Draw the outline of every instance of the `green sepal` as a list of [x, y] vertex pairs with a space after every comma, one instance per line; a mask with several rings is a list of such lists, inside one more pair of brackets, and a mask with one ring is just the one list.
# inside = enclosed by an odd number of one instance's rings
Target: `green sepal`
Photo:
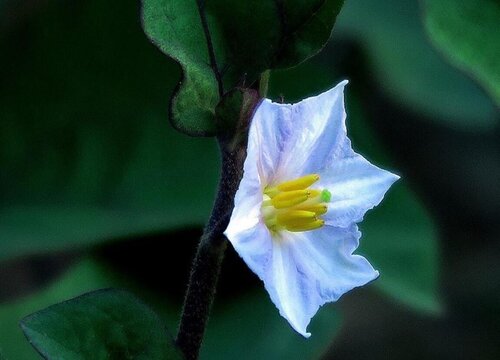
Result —
[[257, 91], [252, 89], [236, 88], [224, 95], [222, 99], [216, 107], [216, 123], [217, 131], [222, 140], [232, 148], [246, 142], [249, 126], [255, 110], [262, 99]]

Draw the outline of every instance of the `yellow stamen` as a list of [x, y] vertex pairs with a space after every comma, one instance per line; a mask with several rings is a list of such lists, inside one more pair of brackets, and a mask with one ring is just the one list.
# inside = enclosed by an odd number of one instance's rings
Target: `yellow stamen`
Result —
[[328, 209], [327, 205], [321, 203], [317, 204], [308, 205], [304, 203], [298, 205], [293, 209], [308, 211], [313, 212], [317, 215], [322, 215], [326, 213]]
[[329, 194], [328, 190], [309, 189], [309, 186], [319, 180], [319, 175], [315, 174], [310, 174], [297, 179], [284, 182], [272, 187], [266, 187], [263, 194], [262, 211], [263, 220], [268, 228], [275, 233], [285, 230], [295, 232], [314, 230], [323, 226], [325, 222], [318, 217], [324, 214], [328, 211]]
[[308, 222], [316, 220], [316, 215], [314, 212], [301, 210], [293, 210], [280, 213], [276, 216], [278, 222], [284, 225], [288, 225], [301, 224], [305, 222]]
[[321, 191], [319, 190], [309, 190], [310, 192], [310, 198], [315, 198], [320, 196], [321, 195]]
[[324, 220], [320, 219], [304, 224], [292, 225], [286, 226], [286, 230], [293, 232], [300, 232], [314, 230], [320, 228], [325, 224]]
[[277, 209], [287, 208], [292, 206], [297, 205], [307, 200], [310, 196], [312, 190], [293, 190], [295, 191], [282, 192], [277, 195], [271, 199], [272, 205]]
[[272, 198], [279, 194], [281, 192], [275, 187], [268, 187], [264, 189], [264, 194]]
[[276, 186], [277, 190], [282, 191], [302, 190], [307, 188], [316, 182], [320, 178], [318, 174], [310, 174], [296, 179], [284, 182], [281, 183]]

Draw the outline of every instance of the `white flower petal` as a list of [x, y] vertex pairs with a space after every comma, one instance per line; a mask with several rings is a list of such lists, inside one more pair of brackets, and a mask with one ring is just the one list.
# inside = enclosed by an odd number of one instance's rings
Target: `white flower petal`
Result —
[[[252, 150], [256, 151], [255, 158], [256, 159], [259, 173], [263, 182], [267, 185], [272, 183], [282, 157], [285, 153], [285, 146], [291, 134], [294, 130], [291, 125], [291, 110], [292, 106], [288, 104], [280, 104], [274, 103], [265, 98], [258, 107], [253, 117], [249, 133], [249, 142], [248, 153], [251, 154]], [[249, 147], [253, 144], [253, 148]]]
[[[357, 248], [360, 234], [355, 223], [361, 220], [366, 211], [379, 203], [390, 186], [399, 177], [372, 165], [362, 157], [354, 153], [346, 133], [343, 91], [346, 80], [332, 89], [318, 96], [304, 100], [294, 105], [273, 103], [265, 99], [257, 109], [250, 126], [246, 160], [244, 166], [244, 174], [235, 197], [235, 207], [225, 234], [249, 267], [263, 280], [273, 302], [295, 330], [306, 337], [311, 336], [307, 331], [308, 323], [320, 306], [327, 302], [336, 301], [341, 295], [355, 287], [363, 285], [379, 276], [365, 258], [351, 253]], [[322, 216], [326, 221], [326, 226], [313, 231], [293, 233], [284, 230], [276, 234], [270, 232], [263, 221], [261, 213], [264, 187], [311, 173], [320, 173], [320, 179], [315, 188], [326, 188], [332, 193], [328, 213]]]
[[226, 231], [226, 235], [233, 246], [239, 255], [254, 273], [258, 275], [261, 280], [263, 279], [266, 268], [272, 255], [272, 247], [273, 241], [271, 237], [271, 234], [263, 222], [259, 222], [253, 227], [240, 231]]
[[351, 254], [357, 248], [360, 235], [356, 225], [352, 225], [349, 229], [343, 229], [326, 226], [316, 231], [297, 233], [282, 232], [283, 239], [273, 241], [272, 257], [265, 269], [266, 273], [264, 279], [265, 286], [275, 304], [283, 317], [287, 319], [292, 327], [303, 336], [308, 337], [307, 326], [321, 305], [338, 300], [341, 295], [354, 288], [365, 284], [378, 277], [378, 272], [361, 256]]
[[259, 172], [263, 180], [267, 185], [319, 171], [328, 164], [340, 157], [347, 156], [352, 153], [350, 142], [346, 134], [344, 101], [343, 90], [348, 81], [343, 81], [335, 87], [317, 96], [308, 98], [294, 105], [274, 103], [267, 99], [260, 104], [254, 115], [250, 129], [249, 138], [257, 143], [259, 167]]
[[[226, 236], [233, 237], [237, 233], [253, 227], [260, 221], [261, 213], [261, 206], [263, 198], [262, 193], [263, 186], [259, 170], [259, 156], [260, 152], [259, 143], [259, 138], [255, 134], [249, 138], [247, 148], [247, 156], [244, 163], [243, 176], [235, 195], [234, 206], [228, 227], [225, 232]], [[251, 131], [255, 132], [255, 128]]]
[[331, 200], [328, 209], [328, 213], [322, 216], [328, 225], [342, 227], [348, 227], [353, 223], [361, 221], [366, 212], [380, 203], [387, 191], [393, 183], [400, 177], [373, 165], [360, 155], [356, 154], [350, 157], [339, 159], [329, 168], [320, 173], [320, 181], [316, 184], [320, 188], [327, 188], [331, 193]]
[[348, 81], [343, 81], [335, 87], [317, 96], [306, 99], [292, 106], [291, 119], [294, 129], [286, 144], [285, 156], [281, 159], [279, 172], [281, 178], [291, 179], [307, 174], [320, 172], [324, 167], [338, 159], [352, 154], [351, 144], [347, 136], [345, 121], [346, 116], [343, 90]]

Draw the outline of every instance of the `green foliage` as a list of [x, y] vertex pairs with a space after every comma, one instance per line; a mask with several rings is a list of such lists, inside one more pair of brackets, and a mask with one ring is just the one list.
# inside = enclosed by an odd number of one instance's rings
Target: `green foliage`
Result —
[[62, 358], [67, 360], [76, 359], [151, 359], [166, 360], [182, 358], [174, 346], [173, 340], [168, 340], [168, 335], [161, 321], [153, 311], [128, 292], [120, 290], [106, 289], [85, 294], [78, 297], [49, 307], [24, 318], [21, 323], [21, 327], [31, 343], [45, 358], [52, 359]]
[[[339, 327], [340, 319], [337, 311], [331, 305], [321, 309], [312, 321], [310, 329], [314, 336], [307, 340], [300, 337], [279, 314], [262, 287], [255, 291], [250, 290], [239, 298], [216, 302], [221, 306], [216, 307], [210, 319], [208, 330], [201, 353], [201, 359], [207, 359], [243, 357], [242, 359], [267, 358], [314, 359], [325, 351]], [[110, 268], [93, 259], [86, 259], [72, 268], [69, 272], [48, 288], [16, 303], [0, 305], [0, 349], [7, 359], [37, 360], [39, 357], [26, 340], [18, 324], [19, 320], [31, 313], [92, 290], [109, 287], [125, 288], [141, 294], [145, 291], [123, 279]], [[173, 306], [169, 298], [153, 296], [149, 295], [145, 299], [152, 304], [170, 329], [176, 328], [180, 306]], [[243, 348], [249, 350], [242, 353]]]
[[219, 166], [215, 142], [205, 139], [190, 139], [171, 129], [166, 120], [166, 91], [172, 90], [179, 73], [175, 63], [168, 61], [147, 41], [137, 20], [137, 8], [131, 3], [125, 7], [119, 0], [105, 1], [92, 0], [80, 5], [77, 11], [58, 2], [48, 2], [33, 20], [22, 27], [24, 41], [22, 47], [6, 38], [0, 42], [0, 53], [9, 55], [0, 59], [0, 261], [25, 254], [77, 248], [100, 242], [173, 228], [203, 224], [208, 216], [215, 190]]
[[184, 78], [172, 100], [171, 109], [171, 120], [176, 128], [190, 135], [214, 135], [216, 130], [214, 112], [220, 96], [237, 86], [250, 85], [257, 80], [260, 74], [268, 69], [294, 66], [318, 52], [328, 40], [337, 15], [342, 5], [343, 0], [317, 0], [313, 1], [295, 0], [278, 1], [274, 0], [258, 1], [201, 0], [193, 1], [143, 0], [143, 19], [145, 32], [163, 52], [177, 61], [183, 69]]
[[182, 84], [172, 99], [171, 108], [171, 122], [176, 129], [194, 135], [215, 135], [215, 126], [213, 118], [214, 109], [218, 101], [218, 83], [210, 65], [206, 41], [197, 6], [196, 1], [170, 1], [152, 0], [144, 1], [143, 18], [145, 31], [151, 39], [159, 48], [181, 64], [183, 68], [183, 77]]
[[426, 210], [406, 185], [396, 184], [386, 197], [380, 206], [367, 215], [365, 220], [359, 225], [363, 235], [358, 253], [365, 255], [381, 274], [375, 284], [387, 294], [419, 310], [437, 314], [443, 310], [438, 290], [438, 273], [439, 255], [436, 229]]
[[23, 299], [15, 302], [1, 305], [0, 310], [0, 348], [7, 359], [36, 360], [40, 358], [35, 351], [26, 340], [19, 326], [19, 321], [24, 317], [34, 312], [54, 304], [96, 289], [111, 287], [125, 287], [129, 285], [120, 279], [109, 269], [103, 266], [95, 261], [87, 259], [76, 265], [66, 274], [60, 278], [47, 288]]
[[[404, 174], [399, 174], [403, 177], [391, 187], [381, 204], [367, 214], [359, 226], [363, 234], [360, 242], [361, 246], [357, 253], [365, 255], [380, 273], [380, 277], [375, 281], [375, 285], [390, 296], [395, 298], [418, 310], [437, 314], [443, 310], [442, 300], [439, 293], [438, 275], [440, 259], [437, 230], [436, 226], [427, 210], [408, 186], [409, 179], [405, 178]], [[391, 165], [390, 158], [372, 131], [355, 95], [347, 90], [348, 102], [348, 124], [354, 148], [376, 164], [398, 173]]]
[[435, 45], [449, 58], [451, 62], [474, 76], [486, 89], [500, 107], [500, 42], [499, 38], [500, 4], [497, 0], [451, 0], [435, 1], [423, 0], [425, 15], [424, 19], [426, 28]]
[[201, 353], [201, 359], [238, 359], [242, 360], [265, 359], [288, 359], [292, 360], [317, 359], [326, 351], [340, 327], [340, 317], [338, 311], [332, 306], [327, 305], [319, 310], [308, 329], [313, 334], [310, 338], [306, 339], [297, 334], [279, 314], [264, 288], [260, 287], [257, 291], [251, 292], [226, 304], [219, 309], [215, 309], [208, 326], [207, 335]]
[[[448, 126], [471, 131], [487, 131], [495, 128], [498, 123], [498, 112], [493, 103], [475, 83], [460, 71], [450, 67], [434, 49], [430, 43], [420, 18], [418, 3], [414, 0], [358, 0], [347, 1], [337, 21], [334, 36], [338, 39], [346, 37], [359, 41], [368, 55], [370, 73], [374, 76], [377, 83], [392, 100]], [[336, 56], [336, 48], [322, 52], [329, 52], [331, 57]], [[431, 1], [436, 7], [441, 7], [441, 1]], [[491, 29], [491, 40], [495, 39], [495, 32]], [[482, 46], [482, 41], [478, 41], [478, 46]]]

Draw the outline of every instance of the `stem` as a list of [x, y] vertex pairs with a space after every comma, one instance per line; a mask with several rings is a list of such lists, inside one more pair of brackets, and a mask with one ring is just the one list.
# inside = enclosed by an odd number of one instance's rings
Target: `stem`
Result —
[[187, 360], [197, 360], [214, 297], [218, 278], [227, 243], [223, 232], [227, 227], [234, 204], [234, 197], [242, 175], [245, 152], [243, 147], [230, 152], [225, 145], [219, 141], [222, 155], [222, 170], [217, 195], [211, 215], [200, 241], [192, 267], [187, 291], [182, 312], [181, 320], [177, 336], [176, 343], [183, 352]]

